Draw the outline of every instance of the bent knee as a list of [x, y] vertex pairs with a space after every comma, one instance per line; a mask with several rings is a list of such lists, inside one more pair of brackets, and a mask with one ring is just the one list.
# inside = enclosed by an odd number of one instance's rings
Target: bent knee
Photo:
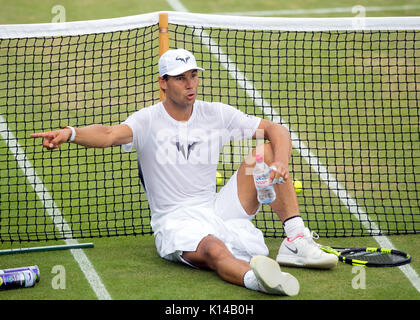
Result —
[[221, 240], [216, 237], [212, 236], [209, 236], [207, 240], [204, 244], [202, 248], [203, 253], [206, 257], [208, 261], [215, 261], [226, 255], [229, 255], [230, 253], [225, 244]]
[[[256, 161], [255, 158], [256, 154], [258, 153], [263, 155], [264, 161], [266, 163], [269, 165], [274, 161], [274, 152], [272, 144], [270, 141], [267, 142], [254, 148], [248, 156], [245, 162], [249, 166], [254, 166]], [[290, 138], [289, 130], [285, 127], [284, 126], [280, 126], [282, 132], [281, 134], [289, 137], [288, 144], [288, 150], [285, 151], [288, 153], [288, 157], [290, 158], [292, 154], [292, 142]]]
[[221, 240], [216, 237], [212, 235], [208, 235], [200, 242], [195, 252], [184, 252], [183, 258], [197, 267], [215, 269], [218, 263], [225, 258], [232, 255], [226, 246]]
[[204, 244], [200, 249], [206, 263], [207, 267], [213, 270], [216, 270], [219, 263], [227, 258], [233, 256], [226, 246], [223, 241], [214, 236], [208, 236]]
[[267, 142], [262, 145], [258, 146], [252, 150], [250, 154], [248, 156], [245, 162], [247, 165], [252, 167], [255, 165], [256, 161], [256, 154], [262, 154], [264, 159], [264, 162], [268, 164], [272, 163], [274, 158], [274, 153], [271, 142]]

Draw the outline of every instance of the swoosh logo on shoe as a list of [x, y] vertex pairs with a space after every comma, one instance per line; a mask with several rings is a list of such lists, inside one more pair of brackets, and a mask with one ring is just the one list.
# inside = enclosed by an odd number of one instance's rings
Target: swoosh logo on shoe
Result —
[[289, 247], [286, 245], [284, 246], [293, 253], [296, 254], [298, 253], [298, 249], [297, 248], [293, 249]]

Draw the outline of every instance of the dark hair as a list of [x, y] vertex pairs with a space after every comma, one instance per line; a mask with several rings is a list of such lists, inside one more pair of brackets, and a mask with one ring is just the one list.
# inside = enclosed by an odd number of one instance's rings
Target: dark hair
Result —
[[167, 81], [169, 76], [167, 75], [169, 74], [165, 74], [162, 78], [163, 80]]

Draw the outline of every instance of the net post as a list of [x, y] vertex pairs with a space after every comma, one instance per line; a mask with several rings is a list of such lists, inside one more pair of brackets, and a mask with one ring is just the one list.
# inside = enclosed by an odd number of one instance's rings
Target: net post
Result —
[[[169, 42], [168, 21], [168, 13], [159, 13], [159, 56], [160, 56], [166, 52], [169, 48]], [[160, 91], [160, 101], [164, 100], [165, 95], [162, 89]]]
[[77, 243], [77, 244], [55, 245], [39, 247], [21, 248], [12, 249], [0, 250], [0, 255], [16, 254], [21, 253], [43, 252], [50, 251], [60, 250], [81, 249], [88, 248], [92, 248], [94, 247], [93, 243]]

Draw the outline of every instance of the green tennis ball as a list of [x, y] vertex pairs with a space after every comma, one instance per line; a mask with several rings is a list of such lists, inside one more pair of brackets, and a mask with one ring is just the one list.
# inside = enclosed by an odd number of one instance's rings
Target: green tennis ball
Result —
[[302, 190], [303, 189], [302, 182], [298, 180], [294, 181], [293, 182], [293, 183], [295, 190], [296, 193], [300, 193]]
[[218, 171], [216, 173], [216, 184], [218, 185], [222, 185], [223, 183], [223, 178], [222, 174]]

